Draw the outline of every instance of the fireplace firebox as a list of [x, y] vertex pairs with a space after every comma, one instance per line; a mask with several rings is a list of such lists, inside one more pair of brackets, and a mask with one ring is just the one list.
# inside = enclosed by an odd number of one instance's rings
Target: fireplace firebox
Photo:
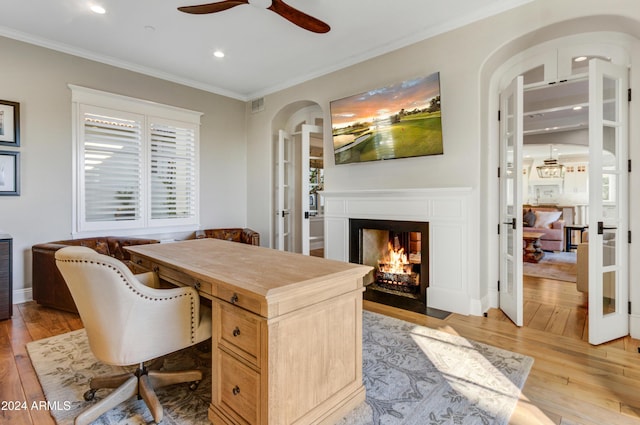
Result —
[[349, 219], [350, 262], [368, 265], [375, 268], [369, 276], [364, 296], [365, 299], [421, 313], [427, 314], [426, 296], [429, 279], [428, 256], [429, 227], [428, 222], [367, 219]]

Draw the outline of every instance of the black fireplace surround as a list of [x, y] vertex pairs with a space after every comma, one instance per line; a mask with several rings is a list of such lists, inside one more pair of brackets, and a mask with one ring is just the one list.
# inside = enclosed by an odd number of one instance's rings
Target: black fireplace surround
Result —
[[[375, 276], [371, 278], [372, 282], [367, 285], [364, 295], [364, 299], [428, 315], [427, 300], [427, 290], [429, 279], [429, 226], [428, 222], [372, 219], [349, 219], [349, 261], [353, 263], [364, 264], [365, 242], [364, 233], [369, 230], [378, 231], [389, 231], [388, 239], [400, 244], [408, 255], [411, 250], [409, 236], [412, 232], [419, 234], [419, 252], [414, 252], [413, 256], [420, 259], [420, 262], [412, 261], [412, 267], [419, 276], [418, 281], [419, 287], [408, 289], [404, 287], [397, 290], [389, 289], [394, 285], [377, 285]], [[376, 268], [378, 264], [366, 264]]]

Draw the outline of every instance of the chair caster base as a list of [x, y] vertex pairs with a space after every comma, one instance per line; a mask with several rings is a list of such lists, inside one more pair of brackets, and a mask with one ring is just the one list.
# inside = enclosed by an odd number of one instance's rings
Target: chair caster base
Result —
[[90, 389], [85, 392], [83, 396], [85, 401], [90, 401], [94, 399], [96, 391], [98, 391], [94, 389]]

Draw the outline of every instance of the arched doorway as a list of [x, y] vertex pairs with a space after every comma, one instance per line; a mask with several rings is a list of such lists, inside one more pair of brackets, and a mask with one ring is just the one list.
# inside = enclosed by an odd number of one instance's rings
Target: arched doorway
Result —
[[323, 111], [317, 103], [306, 101], [300, 101], [286, 106], [277, 114], [272, 123], [272, 128], [274, 143], [273, 174], [273, 200], [275, 207], [273, 219], [272, 246], [277, 249], [305, 254], [322, 255], [324, 233], [323, 210], [318, 192], [322, 189], [324, 181], [323, 122]]
[[[491, 78], [490, 104], [500, 99], [500, 112], [506, 112], [498, 125], [488, 120], [489, 139], [500, 140], [500, 162], [496, 186], [501, 190], [494, 194], [500, 207], [499, 280], [497, 297], [500, 305], [517, 325], [522, 326], [522, 216], [523, 192], [530, 196], [533, 177], [525, 188], [522, 178], [536, 169], [523, 167], [523, 139], [527, 136], [531, 145], [567, 141], [586, 147], [588, 154], [586, 167], [592, 168], [585, 189], [591, 199], [591, 218], [583, 218], [593, 235], [589, 240], [588, 261], [590, 342], [599, 343], [627, 334], [629, 329], [627, 306], [629, 286], [628, 274], [629, 260], [626, 236], [628, 225], [628, 137], [627, 92], [630, 61], [629, 48], [636, 40], [624, 34], [606, 33], [587, 33], [552, 40], [520, 52], [497, 67]], [[558, 201], [565, 185], [564, 173], [552, 179], [542, 179], [551, 192], [554, 187]], [[501, 98], [510, 83], [518, 78], [521, 82], [518, 89], [510, 89], [508, 101]], [[614, 181], [614, 196], [603, 196], [603, 187]], [[572, 206], [563, 212], [572, 212], [566, 219], [572, 225], [576, 220]], [[523, 106], [523, 96], [528, 92], [535, 101]], [[565, 196], [560, 204], [570, 205], [570, 196]], [[561, 243], [556, 249], [563, 251], [565, 244]]]

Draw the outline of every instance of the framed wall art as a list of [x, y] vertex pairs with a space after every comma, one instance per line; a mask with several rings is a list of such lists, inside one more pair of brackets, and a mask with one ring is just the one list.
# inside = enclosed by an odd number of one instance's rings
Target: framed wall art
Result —
[[19, 103], [15, 102], [0, 100], [0, 145], [16, 147], [20, 147], [20, 128]]
[[331, 120], [335, 161], [336, 165], [381, 160], [443, 154], [443, 143], [440, 100], [440, 73], [436, 72], [427, 76], [410, 79], [387, 86], [374, 89], [330, 102]]
[[20, 175], [19, 170], [19, 159], [20, 153], [11, 151], [0, 151], [0, 196], [17, 196], [20, 194], [19, 187], [19, 179]]

